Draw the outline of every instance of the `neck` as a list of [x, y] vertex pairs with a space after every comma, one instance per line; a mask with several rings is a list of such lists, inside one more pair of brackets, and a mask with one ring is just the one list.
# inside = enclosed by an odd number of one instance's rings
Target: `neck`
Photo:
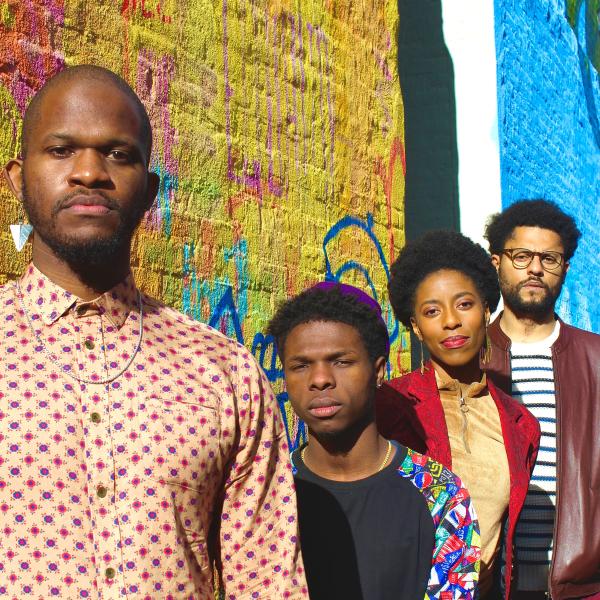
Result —
[[362, 431], [351, 435], [331, 437], [309, 432], [310, 442], [306, 449], [304, 456], [308, 468], [321, 477], [337, 481], [353, 481], [367, 477], [377, 472], [385, 457], [388, 447], [388, 442], [378, 432], [375, 424], [372, 420]]
[[443, 378], [446, 376], [456, 380], [461, 384], [470, 385], [471, 383], [481, 381], [482, 375], [479, 363], [479, 355], [476, 355], [476, 357], [466, 365], [454, 366], [445, 365], [437, 361], [432, 357], [431, 361], [437, 374]]
[[553, 331], [555, 326], [556, 320], [553, 310], [544, 315], [535, 315], [520, 313], [513, 310], [509, 307], [505, 306], [504, 310], [500, 319], [500, 326], [503, 332], [510, 338], [512, 342], [536, 342], [544, 339], [550, 335]]
[[35, 267], [60, 287], [85, 301], [90, 301], [109, 290], [126, 278], [130, 271], [129, 260], [129, 248], [124, 249], [120, 256], [113, 257], [106, 261], [106, 265], [83, 266], [69, 264], [55, 255], [41, 240], [35, 239], [32, 250], [32, 260]]

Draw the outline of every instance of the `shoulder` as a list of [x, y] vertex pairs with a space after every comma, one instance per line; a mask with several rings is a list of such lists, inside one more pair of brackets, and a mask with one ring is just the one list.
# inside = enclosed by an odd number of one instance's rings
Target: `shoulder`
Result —
[[470, 497], [460, 478], [444, 465], [428, 456], [418, 453], [408, 447], [406, 456], [399, 469], [399, 474], [409, 479], [423, 494], [431, 510], [436, 509], [431, 513], [433, 517], [439, 512], [443, 512], [443, 506], [453, 500], [454, 505], [464, 502], [470, 504]]
[[586, 348], [595, 351], [600, 352], [600, 335], [589, 331], [587, 331], [565, 323], [561, 320], [560, 325], [560, 331], [558, 340], [562, 341], [567, 340], [576, 342], [578, 346], [586, 346]]
[[212, 327], [168, 306], [156, 299], [144, 295], [143, 298], [145, 319], [152, 321], [158, 326], [167, 329], [172, 329], [171, 335], [176, 335], [180, 337], [190, 338], [196, 342], [201, 342], [207, 346], [214, 346], [231, 352], [249, 354], [248, 350], [241, 344], [225, 335]]

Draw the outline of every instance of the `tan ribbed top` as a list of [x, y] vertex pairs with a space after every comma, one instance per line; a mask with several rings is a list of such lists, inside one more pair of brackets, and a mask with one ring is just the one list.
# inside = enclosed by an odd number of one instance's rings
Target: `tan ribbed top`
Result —
[[509, 505], [510, 478], [509, 469], [498, 410], [488, 390], [484, 373], [482, 380], [469, 385], [461, 384], [447, 375], [436, 372], [436, 379], [448, 429], [452, 460], [452, 470], [459, 476], [470, 493], [479, 521], [481, 533], [481, 568], [479, 586], [481, 597], [485, 597], [493, 583], [492, 573], [499, 546], [503, 519]]

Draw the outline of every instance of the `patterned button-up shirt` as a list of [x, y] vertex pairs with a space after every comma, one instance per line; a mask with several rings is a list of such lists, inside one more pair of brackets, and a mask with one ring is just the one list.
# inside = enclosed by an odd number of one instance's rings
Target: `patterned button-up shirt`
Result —
[[[215, 580], [226, 598], [301, 598], [307, 595], [297, 539], [296, 505], [288, 453], [276, 403], [265, 378], [247, 350], [212, 329], [142, 295], [143, 333], [139, 345], [140, 317], [137, 290], [131, 277], [94, 301], [86, 302], [61, 289], [31, 265], [21, 280], [0, 287], [0, 598], [79, 598], [209, 599], [214, 595]], [[62, 371], [70, 372], [92, 384], [75, 380]]]

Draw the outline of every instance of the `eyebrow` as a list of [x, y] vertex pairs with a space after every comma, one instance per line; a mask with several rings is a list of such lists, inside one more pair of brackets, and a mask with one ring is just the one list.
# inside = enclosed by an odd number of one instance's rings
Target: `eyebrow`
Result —
[[[134, 149], [138, 149], [138, 143], [134, 140], [123, 138], [112, 138], [101, 144], [98, 147], [111, 147], [115, 146], [126, 147]], [[67, 133], [57, 132], [53, 132], [46, 135], [43, 139], [43, 144], [53, 140], [58, 140], [71, 143], [77, 142], [76, 136]]]
[[[454, 300], [466, 295], [475, 295], [475, 293], [471, 291], [464, 290], [455, 294], [451, 299]], [[424, 304], [433, 303], [441, 303], [441, 301], [437, 299], [433, 298], [434, 299], [428, 299], [421, 302], [420, 306], [423, 306]]]
[[[325, 356], [325, 360], [334, 360], [341, 357], [356, 354], [356, 351], [352, 349], [347, 349], [349, 350], [345, 350], [334, 352]], [[285, 359], [287, 363], [287, 361], [311, 361], [310, 357], [302, 354], [296, 354]]]

